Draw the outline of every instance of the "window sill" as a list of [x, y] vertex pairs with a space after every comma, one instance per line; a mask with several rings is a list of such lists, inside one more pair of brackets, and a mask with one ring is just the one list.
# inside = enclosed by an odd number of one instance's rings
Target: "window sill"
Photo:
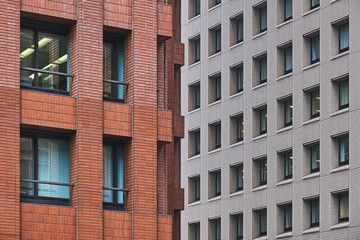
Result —
[[241, 95], [243, 95], [243, 91], [236, 93], [230, 96], [229, 95], [229, 99], [231, 99]]
[[312, 227], [314, 228], [310, 228], [303, 231], [302, 234], [307, 234], [311, 233], [318, 232], [320, 231], [320, 227]]
[[315, 67], [321, 64], [319, 63], [321, 62], [318, 62], [314, 63], [310, 65], [303, 68], [302, 71], [305, 71]]
[[303, 17], [312, 13], [320, 9], [320, 6], [317, 7], [308, 11], [307, 12], [302, 14], [302, 18]]
[[276, 77], [276, 81], [278, 81], [293, 75], [293, 72], [290, 72], [290, 73], [283, 75], [277, 78]]
[[293, 181], [292, 177], [291, 179], [287, 179], [277, 183], [276, 186], [279, 186], [291, 183], [293, 182]]
[[320, 120], [320, 117], [316, 117], [316, 118], [311, 119], [307, 121], [302, 124], [303, 126], [306, 125], [307, 125]]
[[210, 107], [217, 104], [221, 102], [221, 98], [220, 100], [213, 102], [209, 104], [208, 103], [208, 107]]
[[280, 234], [276, 236], [276, 239], [286, 238], [287, 237], [291, 237], [293, 235], [292, 230], [291, 232], [287, 232]]
[[345, 108], [340, 110], [339, 110], [331, 114], [330, 113], [330, 117], [331, 117], [344, 113], [349, 111], [349, 108]]
[[260, 237], [253, 239], [256, 240], [267, 240], [267, 236], [260, 236]]
[[230, 194], [229, 197], [232, 197], [241, 195], [245, 192], [242, 190], [240, 191], [238, 191]]
[[209, 9], [208, 8], [208, 12], [209, 12], [221, 6], [221, 3], [218, 4], [214, 6]]
[[213, 154], [217, 152], [220, 152], [221, 151], [221, 147], [219, 148], [217, 148], [208, 152], [208, 155]]
[[190, 68], [196, 66], [200, 64], [201, 60], [200, 61], [192, 63], [192, 64], [187, 67]]
[[202, 14], [197, 14], [199, 15], [194, 16], [187, 21], [190, 22], [191, 22], [198, 18], [200, 18], [200, 15]]
[[331, 0], [330, 3], [331, 4], [337, 2], [339, 0]]
[[261, 185], [263, 186], [259, 186], [253, 189], [252, 188], [252, 192], [260, 191], [266, 189], [267, 189], [267, 185]]
[[229, 50], [230, 50], [237, 47], [238, 46], [243, 45], [244, 41], [242, 41], [240, 42], [235, 44], [231, 46], [230, 46]]
[[277, 25], [276, 28], [279, 28], [293, 21], [293, 19], [290, 19], [286, 21]]
[[341, 53], [340, 53], [330, 58], [331, 61], [341, 57], [345, 55], [348, 55], [349, 54], [349, 50], [346, 51]]
[[342, 171], [347, 170], [349, 169], [349, 165], [343, 165], [345, 166], [340, 166], [336, 168], [331, 170], [330, 173], [334, 173]]
[[199, 200], [194, 202], [193, 202], [189, 204], [188, 203], [188, 207], [197, 206], [195, 205], [200, 205], [201, 201]]
[[213, 54], [209, 56], [208, 55], [208, 59], [210, 59], [214, 58], [219, 55], [221, 55], [221, 51], [218, 52]]
[[200, 158], [201, 154], [199, 154], [194, 156], [193, 156], [189, 158], [188, 157], [188, 161], [194, 160], [195, 159]]
[[320, 176], [320, 172], [314, 172], [316, 173], [312, 173], [307, 175], [303, 177], [302, 176], [302, 180], [304, 180], [314, 178]]
[[289, 126], [283, 128], [276, 131], [277, 134], [290, 130], [293, 128], [293, 125]]
[[244, 144], [243, 143], [245, 142], [243, 141], [238, 141], [240, 142], [233, 143], [233, 144], [228, 147], [231, 148]]
[[330, 227], [330, 230], [338, 229], [343, 228], [345, 228], [349, 226], [349, 222], [341, 222], [343, 223], [338, 223]]
[[252, 41], [253, 40], [263, 35], [267, 34], [267, 29], [266, 31], [259, 33], [256, 35], [252, 37]]
[[267, 82], [260, 84], [256, 86], [252, 87], [252, 90], [255, 90], [264, 86], [267, 85]]
[[252, 139], [252, 141], [254, 141], [267, 137], [267, 133], [260, 135]]
[[197, 108], [197, 109], [192, 110], [188, 112], [188, 115], [192, 114], [201, 110], [199, 109], [201, 108]]
[[207, 200], [209, 201], [207, 202], [213, 202], [214, 201], [221, 200], [221, 195], [219, 196], [217, 196]]

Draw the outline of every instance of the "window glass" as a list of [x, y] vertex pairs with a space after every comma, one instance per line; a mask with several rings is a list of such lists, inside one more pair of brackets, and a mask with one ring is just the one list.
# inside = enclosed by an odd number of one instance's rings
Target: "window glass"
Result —
[[239, 43], [243, 41], [243, 18], [241, 18], [237, 20], [237, 43]]
[[310, 0], [311, 2], [311, 9], [318, 7], [320, 3], [320, 0]]
[[243, 239], [243, 216], [244, 215], [240, 214], [236, 216], [237, 228], [237, 240], [242, 239]]
[[341, 109], [345, 108], [349, 106], [349, 81], [347, 80], [345, 81], [341, 81], [339, 84], [339, 108]]
[[195, 155], [201, 154], [200, 153], [200, 131], [198, 131], [194, 133], [195, 137], [194, 135], [195, 141]]
[[260, 60], [260, 84], [266, 82], [267, 80], [267, 59], [266, 57], [261, 59]]
[[237, 166], [236, 171], [237, 169], [237, 190], [239, 191], [243, 190], [243, 183], [244, 179], [243, 172], [243, 165], [239, 165], [241, 166]]
[[[21, 179], [31, 179], [31, 180], [35, 179], [34, 172], [34, 161], [33, 140], [34, 139], [30, 138], [21, 137], [20, 140], [20, 175]], [[34, 195], [34, 183], [22, 182], [20, 184], [20, 192], [21, 194], [30, 195]]]
[[339, 139], [339, 165], [344, 165], [349, 163], [349, 137], [344, 137]]
[[266, 109], [261, 109], [260, 112], [260, 134], [265, 134], [267, 131], [267, 109], [265, 108]]
[[194, 228], [195, 232], [194, 230], [195, 234], [195, 240], [200, 240], [200, 223], [196, 223], [194, 227], [195, 229]]
[[243, 116], [238, 117], [236, 118], [237, 130], [237, 142], [238, 142], [243, 140], [244, 128]]
[[215, 77], [215, 95], [216, 99], [215, 100], [217, 101], [221, 99], [221, 77], [217, 77], [216, 79]]
[[196, 85], [195, 88], [195, 109], [200, 108], [200, 85]]
[[215, 48], [216, 52], [220, 52], [221, 50], [221, 29], [219, 29], [215, 31], [215, 35], [216, 39], [215, 44], [216, 45]]
[[293, 108], [292, 104], [292, 100], [288, 100], [284, 102], [284, 110], [285, 126], [289, 126], [292, 125], [293, 118], [293, 114], [292, 110]]
[[318, 62], [320, 57], [320, 49], [319, 40], [319, 36], [314, 36], [316, 37], [311, 38], [311, 64]]
[[319, 90], [317, 90], [312, 92], [311, 93], [311, 118], [318, 117], [320, 114], [320, 97]]
[[200, 177], [196, 177], [194, 180], [195, 184], [195, 201], [199, 201], [200, 199]]
[[339, 194], [339, 222], [344, 221], [348, 221], [349, 219], [349, 193]]
[[260, 173], [260, 185], [266, 185], [267, 183], [267, 160], [265, 159], [261, 159], [263, 160], [259, 160], [260, 169], [259, 167]]
[[339, 51], [342, 52], [347, 51], [349, 48], [349, 23], [347, 23], [340, 26], [339, 27]]
[[292, 0], [285, 0], [285, 5], [284, 10], [285, 8], [285, 15], [284, 13], [285, 18], [285, 22], [286, 21], [292, 18]]
[[319, 216], [320, 218], [319, 213], [320, 215], [319, 206], [319, 199], [313, 199], [315, 200], [310, 200], [311, 216], [311, 227], [318, 226], [319, 226]]
[[215, 127], [215, 148], [220, 148], [221, 146], [221, 124], [216, 124]]
[[292, 229], [292, 205], [290, 204], [288, 204], [284, 206], [284, 232], [291, 231]]
[[267, 29], [267, 8], [266, 6], [260, 9], [260, 32], [266, 31]]
[[263, 236], [267, 234], [267, 211], [265, 210], [261, 210], [260, 213], [260, 236]]
[[292, 72], [292, 47], [291, 47], [284, 49], [285, 70], [285, 74]]
[[200, 6], [200, 0], [195, 0], [195, 15], [199, 15], [200, 13], [200, 8], [201, 4]]
[[221, 195], [221, 172], [219, 171], [220, 172], [216, 172], [215, 175], [215, 195], [217, 196]]
[[319, 144], [312, 146], [311, 147], [311, 172], [315, 172], [319, 171], [320, 165], [320, 153]]
[[284, 172], [284, 178], [287, 179], [292, 178], [293, 167], [292, 158], [293, 160], [292, 153], [293, 152], [289, 152], [284, 154], [284, 165], [285, 163]]
[[243, 90], [243, 68], [241, 67], [242, 68], [238, 68], [236, 73], [237, 81], [237, 92], [242, 92]]
[[215, 221], [215, 237], [216, 237], [215, 239], [217, 240], [221, 240], [221, 221], [222, 220], [218, 219], [216, 220]]
[[200, 39], [196, 39], [198, 40], [195, 40], [195, 62], [201, 61], [200, 60]]

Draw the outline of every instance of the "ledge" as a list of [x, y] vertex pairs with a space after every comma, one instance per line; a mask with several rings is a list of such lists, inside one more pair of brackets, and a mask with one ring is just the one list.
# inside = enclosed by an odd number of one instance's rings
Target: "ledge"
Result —
[[320, 172], [314, 172], [316, 173], [312, 173], [307, 175], [303, 177], [302, 176], [302, 180], [304, 180], [314, 178], [320, 176]]
[[347, 170], [349, 169], [349, 165], [343, 165], [345, 166], [340, 166], [336, 168], [331, 170], [330, 173], [334, 173], [342, 171]]
[[302, 18], [303, 17], [312, 13], [320, 9], [320, 6], [317, 7], [306, 12], [302, 14]]
[[209, 56], [208, 55], [208, 59], [211, 59], [216, 57], [217, 56], [221, 55], [222, 52], [220, 51], [218, 52], [213, 54]]
[[281, 234], [280, 234], [276, 236], [277, 239], [286, 238], [286, 237], [290, 237], [294, 234], [291, 232], [286, 232]]
[[214, 6], [209, 9], [208, 8], [208, 12], [209, 12], [221, 6], [223, 4], [221, 3], [218, 4]]
[[267, 83], [267, 82], [260, 84], [253, 87], [252, 86], [252, 90], [255, 90], [268, 84]]
[[189, 110], [188, 115], [189, 115], [193, 113], [197, 112], [201, 110], [201, 107], [198, 108], [190, 111]]
[[266, 240], [267, 238], [267, 236], [263, 236], [259, 237], [254, 239], [255, 240]]
[[216, 149], [210, 151], [209, 153], [208, 151], [208, 155], [218, 152], [222, 151], [221, 150], [221, 147]]
[[330, 117], [331, 117], [344, 113], [349, 111], [349, 108], [344, 108], [346, 109], [342, 109], [335, 112], [331, 114], [330, 113]]
[[293, 125], [289, 126], [283, 128], [276, 131], [277, 134], [280, 133], [290, 130], [293, 128]]
[[256, 35], [252, 37], [252, 41], [253, 40], [263, 35], [267, 34], [267, 29], [266, 31], [259, 33]]
[[210, 107], [217, 104], [221, 102], [221, 98], [220, 100], [213, 102], [209, 104], [208, 103], [208, 107]]
[[302, 124], [303, 126], [309, 124], [320, 120], [320, 117], [316, 117], [316, 118], [311, 119], [307, 121]]
[[287, 179], [279, 182], [275, 184], [277, 185], [275, 186], [279, 186], [291, 183], [293, 182], [293, 181], [292, 177], [291, 179]]
[[216, 201], [221, 199], [221, 195], [219, 196], [217, 196], [207, 200], [209, 201], [207, 202], [211, 202]]
[[293, 72], [291, 72], [289, 73], [276, 78], [276, 81], [279, 81], [283, 79], [293, 75]]
[[188, 157], [188, 161], [190, 161], [201, 157], [201, 154], [200, 154], [193, 156], [189, 158]]
[[316, 63], [309, 65], [303, 68], [302, 67], [302, 71], [305, 71], [315, 67], [321, 64], [319, 63], [321, 62], [316, 62]]
[[238, 46], [243, 45], [244, 41], [242, 41], [240, 42], [235, 44], [229, 47], [229, 51], [230, 50], [237, 47]]
[[302, 234], [307, 234], [311, 233], [318, 232], [320, 231], [320, 227], [312, 227], [314, 228], [310, 228], [303, 231]]
[[241, 195], [245, 192], [242, 190], [240, 191], [238, 191], [230, 194], [229, 197], [232, 197]]
[[252, 192], [260, 191], [266, 189], [267, 189], [267, 185], [261, 185], [263, 186], [259, 186], [257, 187], [252, 189]]
[[201, 14], [199, 14], [195, 16], [189, 19], [188, 18], [188, 22], [194, 21], [195, 19], [200, 18]]
[[239, 92], [229, 96], [229, 99], [231, 99], [244, 94], [242, 93], [245, 91], [240, 91], [242, 92]]
[[279, 28], [293, 21], [293, 19], [289, 19], [291, 20], [288, 20], [284, 22], [277, 25], [276, 28]]
[[190, 203], [189, 205], [188, 203], [188, 207], [199, 205], [200, 205], [201, 201], [202, 200], [198, 200], [198, 201]]
[[251, 140], [254, 141], [267, 137], [267, 133], [265, 134], [263, 134], [256, 137]]
[[232, 148], [243, 144], [245, 142], [243, 141], [239, 141], [241, 142], [237, 142], [229, 146], [229, 148]]
[[200, 64], [201, 63], [201, 59], [200, 61], [192, 63], [191, 65], [188, 65], [188, 68], [196, 66]]
[[344, 52], [343, 52], [333, 56], [333, 57], [330, 58], [330, 61], [334, 60], [341, 57], [345, 55], [348, 55], [349, 54], [349, 50]]
[[338, 223], [330, 227], [331, 230], [343, 228], [345, 228], [349, 226], [349, 222], [341, 222], [343, 223]]

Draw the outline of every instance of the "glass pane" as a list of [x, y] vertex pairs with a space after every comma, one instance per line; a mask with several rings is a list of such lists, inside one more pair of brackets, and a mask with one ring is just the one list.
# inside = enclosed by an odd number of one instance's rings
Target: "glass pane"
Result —
[[260, 210], [260, 235], [262, 235], [266, 233], [267, 231], [267, 214], [266, 210], [262, 210], [261, 212]]
[[200, 132], [195, 132], [195, 152], [196, 156], [198, 154], [200, 154]]
[[194, 225], [195, 229], [195, 240], [200, 240], [200, 224], [198, 223]]
[[200, 177], [196, 177], [194, 181], [195, 181], [195, 200], [200, 200]]
[[243, 139], [244, 129], [243, 131], [244, 124], [242, 115], [240, 118], [239, 116], [236, 120], [237, 128], [237, 141], [242, 141]]
[[195, 61], [199, 61], [200, 59], [200, 39], [196, 39], [198, 40], [195, 40]]
[[344, 138], [339, 139], [339, 160], [340, 164], [343, 163], [345, 163], [349, 161], [349, 139], [348, 137], [344, 137]]
[[[69, 146], [68, 141], [64, 140], [48, 139], [42, 138], [38, 138], [38, 179], [42, 181], [46, 181], [62, 183], [69, 183]], [[38, 196], [42, 196], [60, 198], [69, 198], [69, 186], [61, 186], [45, 184], [39, 184]]]
[[215, 185], [216, 189], [216, 195], [220, 195], [221, 193], [221, 172], [217, 172], [216, 174], [215, 172], [215, 179], [216, 187]]
[[317, 199], [313, 200], [311, 200], [311, 224], [313, 225], [317, 225], [319, 222], [319, 200]]
[[292, 17], [292, 0], [285, 0], [285, 20], [291, 19]]
[[311, 147], [311, 170], [316, 170], [320, 168], [320, 158], [319, 145], [316, 145]]
[[200, 106], [200, 85], [196, 85], [198, 86], [195, 86], [195, 108], [199, 108]]
[[292, 70], [292, 47], [288, 47], [290, 48], [285, 49], [285, 73], [291, 72]]
[[243, 188], [243, 166], [238, 166], [237, 169], [237, 190], [242, 190]]
[[319, 60], [320, 54], [319, 56], [320, 51], [319, 40], [319, 36], [318, 36], [311, 38], [311, 63], [313, 63]]
[[265, 8], [260, 9], [260, 32], [265, 31], [267, 28], [267, 7], [263, 7]]
[[287, 153], [284, 155], [285, 159], [285, 178], [288, 178], [292, 177], [292, 167], [293, 169], [292, 162], [292, 153], [290, 152], [291, 153]]
[[349, 47], [349, 24], [347, 23], [345, 24], [340, 26], [339, 29], [340, 43], [339, 41], [340, 51], [347, 50]]
[[343, 194], [339, 195], [339, 218], [340, 220], [344, 219], [344, 220], [349, 218], [349, 194], [347, 193], [345, 194]]
[[243, 19], [241, 18], [242, 19], [238, 19], [237, 22], [237, 41], [238, 43], [242, 41], [243, 41]]
[[265, 184], [266, 184], [267, 180], [267, 162], [265, 158], [264, 160], [260, 160], [260, 185]]
[[221, 78], [219, 77], [215, 79], [215, 85], [216, 83], [215, 88], [216, 100], [220, 100], [221, 98]]
[[349, 81], [343, 81], [339, 83], [340, 91], [339, 90], [340, 96], [339, 95], [340, 102], [340, 107], [344, 106], [348, 106], [349, 102]]
[[292, 228], [292, 205], [285, 205], [284, 208], [284, 226], [285, 230], [287, 230], [291, 228]]
[[311, 93], [311, 116], [318, 116], [320, 113], [320, 100], [319, 91], [315, 91]]
[[[47, 33], [39, 33], [39, 39], [38, 46], [39, 50], [38, 59], [38, 68], [44, 70], [57, 72], [68, 73], [68, 41], [67, 36], [64, 36]], [[39, 87], [50, 89], [55, 89], [67, 91], [67, 77], [50, 74], [46, 74], [38, 73], [39, 83]]]
[[[124, 187], [124, 152], [123, 147], [116, 147], [117, 155], [117, 186], [115, 186], [115, 187], [123, 189]], [[124, 192], [120, 191], [118, 191], [117, 194], [117, 203], [119, 204], [123, 204], [123, 202]]]
[[216, 30], [216, 52], [222, 51], [221, 50], [221, 30], [219, 29], [220, 30]]
[[290, 99], [289, 101], [285, 101], [284, 104], [284, 108], [285, 112], [284, 110], [285, 118], [285, 126], [291, 125], [293, 119], [292, 118], [292, 102]]
[[242, 68], [238, 68], [237, 71], [237, 92], [241, 92], [243, 89], [243, 68], [241, 67]]
[[260, 109], [260, 133], [266, 133], [267, 129], [267, 111], [266, 109], [262, 109], [261, 111]]
[[[113, 187], [113, 150], [112, 146], [106, 145], [104, 145], [103, 148], [103, 186], [106, 187]], [[106, 202], [113, 202], [113, 191], [109, 190], [103, 190], [103, 201]]]
[[239, 238], [243, 237], [243, 215], [241, 214], [242, 215], [238, 215], [237, 218], [237, 237]]
[[[33, 68], [35, 67], [34, 38], [34, 32], [33, 30], [25, 29], [21, 28], [20, 35], [20, 67], [29, 67]], [[21, 85], [32, 86], [33, 86], [34, 77], [33, 72], [31, 72], [22, 70], [20, 71]]]
[[311, 0], [311, 6], [312, 8], [318, 6], [319, 5], [319, 1], [321, 0]]
[[[33, 141], [31, 138], [27, 138], [21, 137], [20, 140], [20, 178], [23, 179], [29, 179], [34, 180], [34, 160], [33, 145]], [[34, 195], [34, 184], [32, 183], [21, 182], [20, 185], [20, 194], [30, 195]]]
[[215, 229], [216, 235], [215, 233], [216, 237], [216, 240], [221, 240], [221, 220], [219, 219], [217, 220], [215, 220], [215, 226], [216, 224]]
[[260, 60], [260, 83], [265, 82], [267, 79], [267, 61], [266, 57]]
[[195, 7], [195, 15], [201, 14], [200, 13], [200, 0], [196, 0]]

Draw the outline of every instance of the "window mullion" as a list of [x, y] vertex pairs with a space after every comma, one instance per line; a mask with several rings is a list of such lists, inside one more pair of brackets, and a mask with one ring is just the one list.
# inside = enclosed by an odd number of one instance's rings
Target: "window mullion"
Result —
[[[113, 186], [111, 187], [118, 188], [118, 175], [117, 177], [118, 171], [117, 153], [117, 148], [114, 146], [112, 146], [113, 150], [113, 171]], [[113, 203], [118, 203], [118, 191], [113, 191]]]
[[[38, 137], [33, 137], [33, 142], [34, 142], [33, 146], [34, 156], [34, 180], [39, 180], [38, 177], [38, 145]], [[34, 183], [34, 196], [38, 196], [38, 183]]]
[[[38, 44], [39, 40], [39, 31], [37, 26], [34, 31], [35, 31], [34, 34], [34, 42], [35, 40], [34, 44], [35, 56], [35, 68], [38, 69], [39, 69], [39, 48]], [[36, 87], [38, 87], [38, 72], [34, 72], [35, 86]]]

